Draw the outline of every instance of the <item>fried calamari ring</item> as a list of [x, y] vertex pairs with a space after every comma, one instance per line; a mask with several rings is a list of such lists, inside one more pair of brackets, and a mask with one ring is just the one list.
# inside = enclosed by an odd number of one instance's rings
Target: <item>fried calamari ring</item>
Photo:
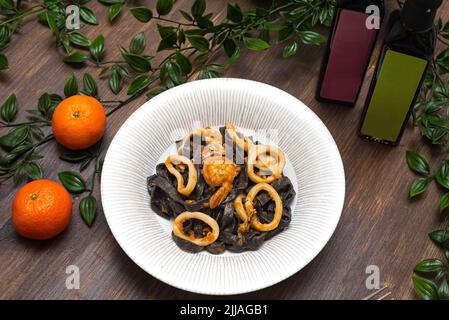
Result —
[[183, 153], [184, 148], [187, 143], [190, 143], [190, 138], [193, 136], [200, 136], [202, 140], [204, 138], [206, 146], [207, 145], [213, 142], [222, 144], [222, 136], [220, 132], [214, 129], [210, 128], [199, 128], [201, 129], [196, 129], [191, 131], [182, 139], [182, 143], [178, 149], [178, 154], [182, 155]]
[[[213, 243], [218, 239], [219, 233], [219, 228], [218, 224], [215, 219], [203, 213], [199, 212], [192, 212], [186, 211], [177, 216], [174, 221], [173, 226], [173, 234], [177, 237], [190, 242], [198, 246], [207, 246]], [[207, 235], [201, 238], [196, 238], [192, 230], [188, 236], [184, 232], [183, 224], [187, 221], [192, 219], [196, 219], [201, 221], [207, 224], [211, 230], [207, 231]]]
[[[270, 185], [266, 183], [260, 183], [251, 188], [246, 198], [245, 205], [246, 213], [250, 218], [251, 227], [255, 230], [265, 232], [273, 230], [278, 227], [282, 217], [283, 212], [283, 208], [282, 201], [279, 195], [275, 189]], [[253, 202], [257, 194], [262, 190], [266, 191], [275, 203], [275, 207], [274, 216], [272, 221], [268, 223], [261, 223], [258, 218], [256, 210], [254, 207]]]
[[234, 203], [234, 207], [237, 214], [241, 221], [244, 222], [248, 220], [248, 216], [246, 211], [243, 205], [243, 200], [245, 197], [245, 195], [244, 194], [240, 194], [235, 198]]
[[[194, 165], [191, 160], [184, 156], [178, 155], [169, 155], [165, 161], [165, 165], [169, 172], [176, 177], [178, 184], [177, 189], [179, 193], [185, 196], [189, 196], [192, 193], [196, 186], [198, 178], [198, 174], [196, 169]], [[173, 166], [173, 163], [187, 165], [188, 169], [188, 181], [186, 187], [184, 184], [184, 179], [180, 172]]]
[[233, 142], [234, 143], [238, 146], [245, 151], [248, 151], [253, 145], [252, 141], [247, 137], [245, 136], [242, 138], [239, 137], [233, 124], [229, 122], [226, 125], [226, 131], [231, 138]]
[[246, 196], [243, 194], [239, 194], [234, 201], [234, 208], [239, 218], [242, 222], [238, 225], [237, 233], [240, 244], [242, 244], [243, 240], [243, 235], [249, 230], [250, 226], [250, 218], [247, 213], [245, 209], [243, 204], [243, 200]]
[[[248, 176], [253, 182], [258, 183], [270, 183], [281, 178], [282, 176], [282, 172], [285, 166], [286, 161], [285, 156], [281, 149], [273, 146], [254, 145], [248, 152], [248, 161], [247, 172]], [[255, 173], [254, 168], [256, 167], [264, 171], [271, 171], [271, 176], [263, 177]], [[270, 154], [270, 157], [265, 155]], [[264, 164], [265, 161], [269, 162]], [[271, 160], [274, 159], [275, 161]]]

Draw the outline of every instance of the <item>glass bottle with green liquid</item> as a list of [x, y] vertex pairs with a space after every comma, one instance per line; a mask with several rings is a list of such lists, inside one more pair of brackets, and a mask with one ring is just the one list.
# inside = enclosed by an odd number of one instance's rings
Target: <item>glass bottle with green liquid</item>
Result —
[[425, 78], [426, 73], [433, 56], [436, 44], [437, 28], [434, 21], [437, 11], [443, 0], [407, 0], [404, 4], [402, 9], [394, 11], [390, 16], [387, 33], [372, 82], [370, 87], [360, 125], [360, 135], [370, 140], [396, 146], [401, 138]]

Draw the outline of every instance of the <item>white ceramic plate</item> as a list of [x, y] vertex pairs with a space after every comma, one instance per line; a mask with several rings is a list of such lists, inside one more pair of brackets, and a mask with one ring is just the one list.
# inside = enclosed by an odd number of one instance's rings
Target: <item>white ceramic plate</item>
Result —
[[[249, 80], [221, 78], [191, 82], [164, 92], [143, 105], [123, 125], [111, 143], [104, 162], [101, 188], [103, 208], [111, 231], [122, 248], [133, 261], [151, 275], [173, 286], [196, 293], [222, 295], [243, 293], [265, 288], [283, 280], [302, 269], [322, 250], [336, 228], [344, 202], [345, 184], [343, 164], [335, 142], [326, 127], [312, 111], [296, 98], [277, 88]], [[166, 221], [157, 216], [150, 208], [150, 198], [147, 191], [146, 178], [154, 172], [154, 168], [175, 140], [196, 127], [222, 125], [229, 121], [239, 127], [261, 132], [277, 132], [277, 143], [287, 156], [289, 169], [287, 174], [293, 182], [297, 195], [292, 204], [292, 221], [287, 229], [264, 244], [259, 250], [235, 254], [227, 252], [221, 255], [214, 255], [204, 252], [193, 254], [185, 252], [178, 248], [172, 239]]]

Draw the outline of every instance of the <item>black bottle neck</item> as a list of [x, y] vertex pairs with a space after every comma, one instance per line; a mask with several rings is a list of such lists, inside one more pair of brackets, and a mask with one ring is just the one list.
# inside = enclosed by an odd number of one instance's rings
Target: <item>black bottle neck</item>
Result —
[[401, 11], [400, 18], [404, 28], [410, 31], [419, 32], [424, 32], [429, 30], [434, 27], [434, 23], [436, 16], [437, 11], [441, 4], [443, 0], [407, 0], [404, 5]]
[[388, 30], [384, 42], [386, 46], [394, 50], [426, 59], [430, 59], [433, 56], [436, 44], [436, 40], [437, 32], [435, 24], [432, 23], [431, 28], [423, 31], [415, 31], [405, 27], [402, 20], [401, 11], [397, 10], [391, 13], [388, 25]]

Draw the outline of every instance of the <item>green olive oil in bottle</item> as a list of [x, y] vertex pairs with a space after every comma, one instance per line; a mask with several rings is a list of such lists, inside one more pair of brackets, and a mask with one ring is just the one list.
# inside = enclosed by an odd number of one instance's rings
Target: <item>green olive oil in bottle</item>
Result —
[[396, 146], [400, 140], [409, 118], [410, 114], [423, 83], [428, 66], [433, 56], [436, 43], [437, 30], [434, 22], [437, 11], [443, 0], [407, 0], [402, 9], [396, 11], [391, 14], [387, 33], [368, 95], [360, 126], [360, 135], [370, 140]]

